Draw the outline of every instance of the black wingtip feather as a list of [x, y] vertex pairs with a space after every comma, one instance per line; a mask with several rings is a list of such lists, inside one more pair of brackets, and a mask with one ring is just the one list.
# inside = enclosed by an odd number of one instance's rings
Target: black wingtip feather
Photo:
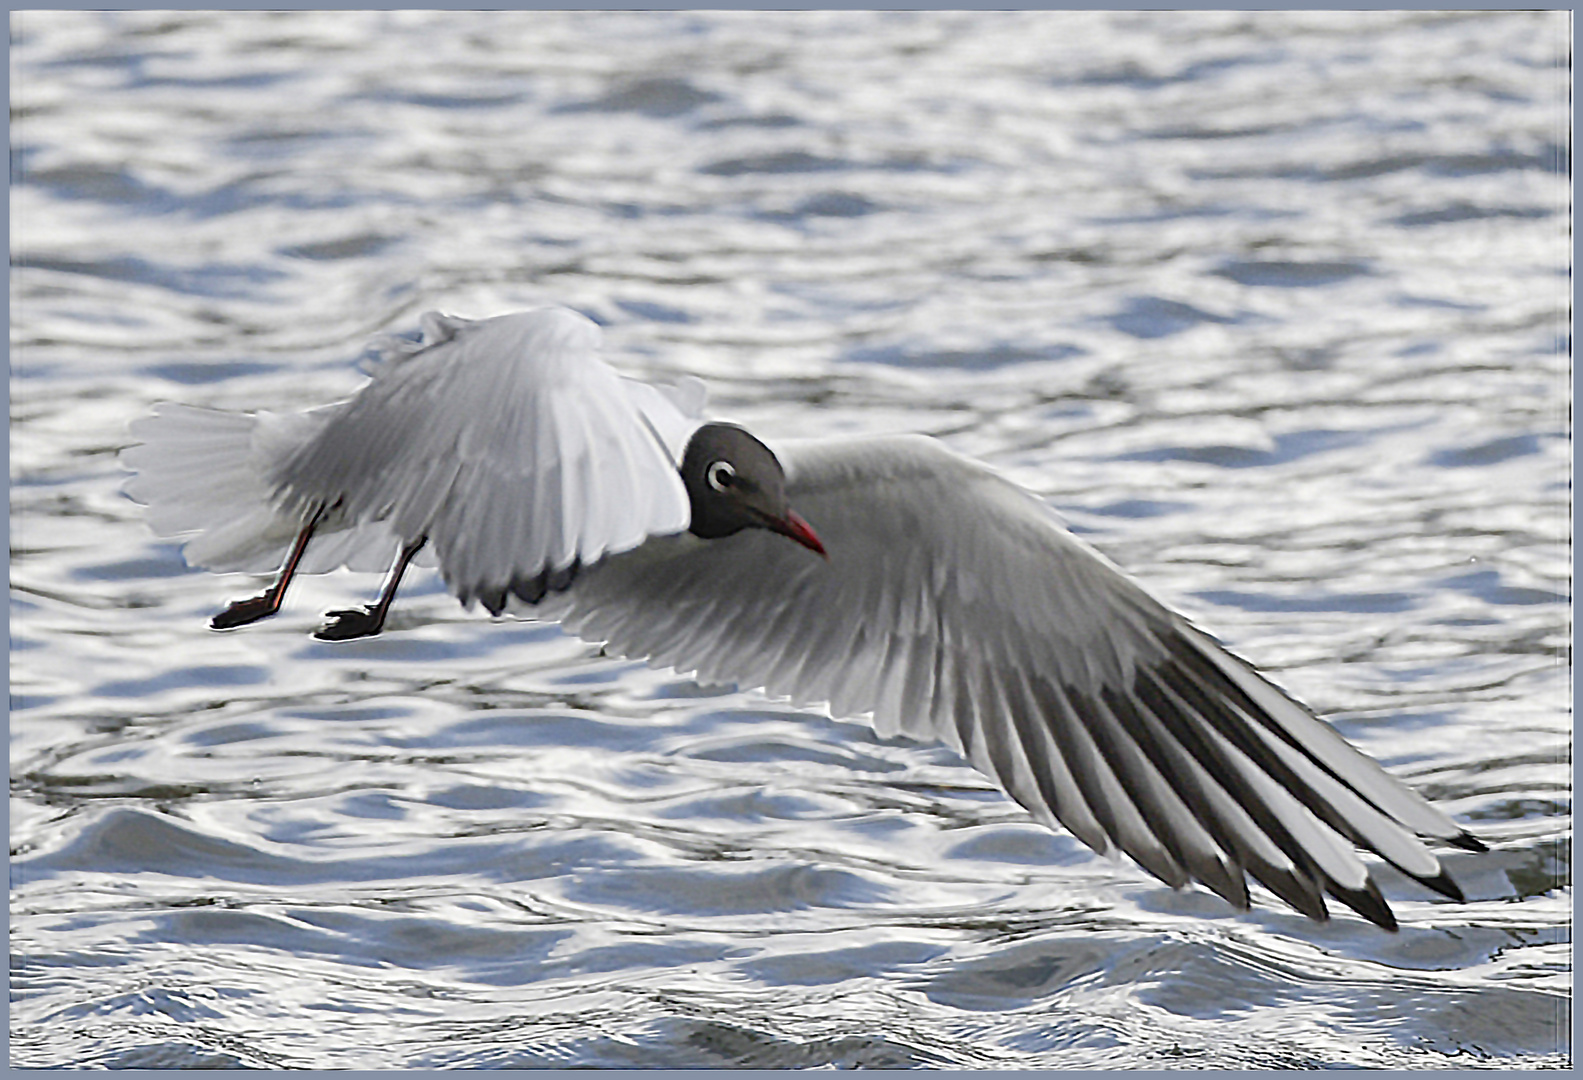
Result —
[[[1244, 693], [1179, 636], [1167, 640], [1181, 665], [1168, 663], [1159, 666], [1165, 682], [1226, 736], [1297, 797], [1322, 820], [1360, 847], [1374, 848], [1297, 777], [1255, 743], [1250, 744], [1236, 724], [1216, 710], [1214, 698], [1205, 694], [1209, 687], [1198, 688], [1181, 677], [1188, 672], [1204, 677], [1216, 688], [1241, 702], [1250, 717], [1263, 717], [1263, 713]], [[1397, 922], [1371, 878], [1363, 892], [1342, 889], [1327, 882], [1327, 891], [1378, 925], [1394, 931]], [[1458, 902], [1466, 902], [1460, 889], [1444, 870], [1432, 877], [1411, 876], [1429, 888]], [[1468, 851], [1483, 852], [1489, 849], [1473, 835], [1461, 831], [1457, 836], [1445, 839], [1448, 844]], [[1303, 853], [1281, 845], [1290, 857], [1301, 860]]]
[[1326, 888], [1329, 893], [1354, 911], [1383, 929], [1393, 932], [1398, 931], [1398, 924], [1394, 914], [1373, 880], [1369, 878], [1362, 889], [1350, 889], [1342, 887], [1333, 882], [1327, 882]]
[[1278, 868], [1262, 862], [1250, 862], [1247, 872], [1296, 911], [1318, 922], [1326, 922], [1329, 918], [1329, 912], [1322, 895], [1316, 883], [1306, 875], [1295, 871]]
[[479, 600], [492, 616], [498, 616], [504, 611], [506, 589], [494, 587], [479, 588], [477, 595]]
[[581, 569], [581, 560], [575, 559], [567, 566], [557, 569], [545, 568], [532, 577], [515, 577], [508, 585], [509, 591], [524, 603], [537, 605], [548, 594], [567, 590], [576, 579]]
[[1251, 903], [1246, 887], [1243, 868], [1234, 861], [1228, 866], [1203, 860], [1193, 860], [1188, 868], [1196, 880], [1237, 909], [1243, 911], [1251, 910]]
[[[1171, 701], [1170, 694], [1180, 691], [1188, 710], [1195, 710], [1213, 725], [1216, 705], [1189, 681], [1183, 682], [1183, 672], [1176, 666], [1165, 662], [1156, 671], [1140, 666], [1134, 679], [1134, 691], [1153, 714], [1255, 823], [1268, 839], [1285, 854], [1295, 869], [1279, 868], [1252, 857], [1252, 853], [1231, 832], [1217, 825], [1210, 831], [1221, 844], [1231, 843], [1234, 852], [1245, 864], [1249, 873], [1301, 913], [1322, 921], [1328, 916], [1317, 883], [1319, 873], [1310, 856], [1242, 778], [1187, 720], [1188, 713]], [[1208, 827], [1212, 814], [1203, 820]]]
[[492, 616], [499, 616], [506, 610], [508, 593], [527, 604], [537, 605], [549, 594], [565, 591], [576, 581], [583, 567], [579, 557], [566, 566], [557, 569], [545, 568], [533, 576], [515, 576], [506, 584], [479, 583], [469, 588], [458, 588], [457, 595], [464, 605], [476, 598]]
[[[1152, 730], [1128, 701], [1109, 686], [1102, 687], [1097, 701], [1072, 684], [1063, 684], [1063, 692], [1081, 715], [1092, 717], [1097, 723], [1115, 725], [1116, 739], [1097, 737], [1095, 742], [1120, 777], [1126, 767], [1118, 742], [1129, 737], [1162, 777], [1166, 778], [1191, 813], [1194, 802], [1202, 801], [1193, 778], [1170, 779], [1174, 773], [1167, 748], [1161, 746]], [[1206, 829], [1217, 850], [1203, 851], [1181, 838], [1168, 810], [1151, 797], [1147, 787], [1141, 787], [1138, 795], [1150, 803], [1148, 813], [1157, 824], [1157, 836], [1168, 852], [1189, 875], [1240, 910], [1249, 908], [1244, 868], [1233, 853], [1236, 848], [1214, 837], [1215, 825], [1204, 826], [1199, 814], [1194, 814], [1195, 822]]]
[[1458, 903], [1466, 903], [1465, 896], [1460, 888], [1445, 870], [1434, 877], [1415, 876], [1416, 881]]

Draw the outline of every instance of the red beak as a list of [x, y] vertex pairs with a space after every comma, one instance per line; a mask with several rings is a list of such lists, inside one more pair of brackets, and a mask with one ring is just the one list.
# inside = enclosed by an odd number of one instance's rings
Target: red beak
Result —
[[827, 559], [829, 557], [821, 541], [806, 521], [793, 511], [788, 510], [784, 518], [764, 518], [768, 528], [789, 538]]

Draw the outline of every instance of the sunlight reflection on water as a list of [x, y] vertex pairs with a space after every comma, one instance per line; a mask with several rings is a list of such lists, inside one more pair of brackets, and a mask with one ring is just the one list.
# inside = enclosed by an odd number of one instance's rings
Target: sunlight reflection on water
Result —
[[[28, 12], [12, 15], [12, 1064], [29, 1067], [1214, 1067], [1556, 1065], [1569, 1056], [1569, 553], [1567, 17], [1562, 13], [905, 13]], [[275, 621], [221, 636], [205, 620], [248, 584], [189, 572], [118, 491], [126, 424], [160, 399], [247, 410], [305, 408], [351, 392], [365, 339], [437, 307], [477, 316], [548, 302], [577, 306], [605, 325], [610, 355], [627, 374], [708, 379], [714, 411], [773, 437], [912, 430], [935, 434], [1052, 500], [1080, 534], [1252, 659], [1493, 845], [1445, 859], [1470, 900], [1452, 905], [1382, 873], [1404, 929], [1389, 936], [1348, 917], [1316, 926], [1268, 902], [1241, 916], [1204, 892], [1178, 893], [1036, 825], [948, 752], [602, 655], [551, 628], [464, 614], [431, 577], [411, 583], [384, 638], [334, 646], [307, 637], [321, 611], [365, 599], [372, 580], [340, 572], [310, 581]]]

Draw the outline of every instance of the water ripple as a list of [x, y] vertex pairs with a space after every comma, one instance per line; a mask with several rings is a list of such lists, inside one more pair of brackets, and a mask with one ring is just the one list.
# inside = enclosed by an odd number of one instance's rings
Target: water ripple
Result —
[[[1558, 12], [29, 12], [12, 17], [12, 1065], [39, 1068], [1520, 1068], [1570, 1065], [1570, 283], [1569, 22]], [[774, 436], [931, 432], [1050, 499], [1078, 531], [1486, 838], [1494, 851], [1445, 857], [1468, 901], [1455, 904], [1382, 867], [1380, 883], [1403, 923], [1391, 936], [1344, 915], [1316, 925], [1263, 897], [1245, 914], [1200, 890], [1176, 891], [1036, 824], [948, 751], [603, 655], [549, 627], [470, 616], [420, 574], [381, 639], [333, 645], [308, 638], [323, 611], [367, 601], [373, 581], [344, 572], [307, 581], [278, 617], [233, 634], [210, 633], [207, 618], [254, 583], [188, 572], [118, 490], [126, 423], [162, 398], [221, 408], [304, 409], [351, 393], [369, 334], [410, 330], [429, 307], [482, 315], [551, 301], [589, 313], [630, 375], [708, 380], [716, 412]]]

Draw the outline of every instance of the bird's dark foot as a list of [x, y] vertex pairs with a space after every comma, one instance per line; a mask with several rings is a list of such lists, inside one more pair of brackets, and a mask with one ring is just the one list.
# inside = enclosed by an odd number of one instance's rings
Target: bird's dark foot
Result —
[[347, 640], [376, 635], [381, 631], [384, 619], [383, 613], [371, 608], [332, 611], [327, 614], [336, 620], [314, 633], [314, 637], [321, 640]]
[[228, 629], [248, 624], [277, 613], [279, 605], [271, 593], [267, 592], [258, 596], [234, 602], [212, 618], [210, 625], [213, 629]]

